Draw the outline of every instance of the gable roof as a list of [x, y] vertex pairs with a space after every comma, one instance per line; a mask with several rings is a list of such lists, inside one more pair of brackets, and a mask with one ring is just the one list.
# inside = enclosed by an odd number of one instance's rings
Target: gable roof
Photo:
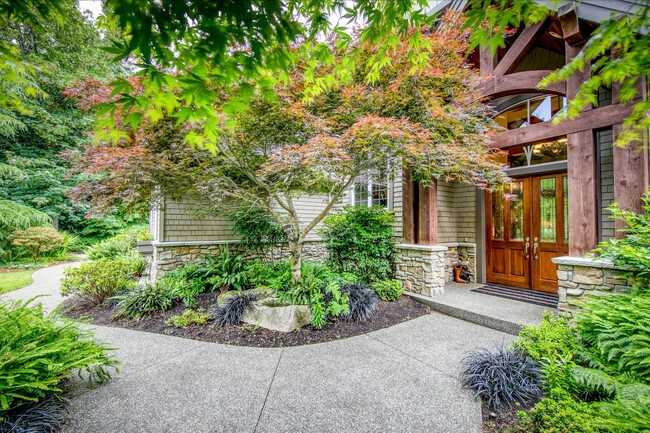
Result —
[[[647, 2], [643, 0], [583, 0], [579, 2], [569, 1], [559, 2], [556, 8], [556, 1], [552, 0], [536, 0], [536, 3], [547, 7], [548, 9], [556, 11], [569, 3], [574, 3], [576, 7], [578, 17], [585, 20], [595, 22], [601, 22], [609, 18], [613, 12], [614, 15], [633, 14], [647, 6]], [[456, 10], [464, 9], [467, 6], [468, 0], [444, 0], [435, 2], [438, 4], [433, 5], [431, 12], [437, 13], [449, 8]]]

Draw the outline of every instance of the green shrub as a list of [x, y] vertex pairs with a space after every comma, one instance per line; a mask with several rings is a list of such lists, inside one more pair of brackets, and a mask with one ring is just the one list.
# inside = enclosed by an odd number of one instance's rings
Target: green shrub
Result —
[[330, 317], [341, 317], [350, 314], [349, 295], [341, 291], [338, 283], [334, 281], [330, 282], [319, 287], [313, 286], [306, 290], [309, 294], [309, 299], [308, 301], [312, 315], [312, 326], [316, 329], [321, 329], [327, 322]]
[[374, 290], [382, 301], [394, 301], [398, 299], [403, 293], [403, 286], [401, 282], [397, 280], [392, 279], [388, 280], [384, 280], [375, 282], [371, 285]]
[[622, 231], [626, 234], [624, 239], [612, 239], [600, 245], [595, 251], [605, 258], [611, 259], [616, 266], [634, 271], [634, 281], [637, 288], [646, 290], [650, 289], [650, 195], [646, 194], [642, 199], [643, 212], [639, 213], [618, 209], [615, 205], [609, 208], [612, 213], [612, 218], [625, 222], [625, 227]]
[[145, 272], [147, 268], [148, 264], [148, 260], [143, 255], [138, 253], [137, 251], [131, 250], [131, 251], [123, 255], [115, 257], [115, 261], [119, 262], [129, 269], [131, 273], [136, 276], [142, 276]]
[[166, 322], [166, 326], [173, 326], [177, 328], [181, 328], [186, 327], [193, 325], [203, 325], [210, 319], [210, 315], [202, 309], [192, 310], [194, 309], [185, 309], [181, 315], [176, 315], [169, 318]]
[[518, 338], [513, 342], [514, 347], [523, 350], [530, 358], [540, 361], [547, 359], [553, 359], [559, 356], [563, 358], [567, 357], [572, 358], [580, 349], [576, 332], [570, 327], [568, 317], [564, 316], [558, 316], [547, 310], [542, 313], [542, 321], [538, 326], [525, 325], [520, 332]]
[[45, 397], [49, 394], [60, 392], [59, 383], [77, 370], [85, 371], [90, 381], [103, 381], [110, 378], [110, 369], [117, 367], [117, 361], [106, 353], [109, 348], [94, 340], [92, 331], [80, 328], [74, 323], [53, 314], [44, 317], [41, 305], [28, 302], [0, 303], [0, 419], [2, 412], [27, 401], [36, 401]]
[[118, 301], [116, 318], [124, 317], [132, 319], [139, 320], [145, 317], [149, 317], [154, 313], [166, 311], [172, 307], [177, 297], [173, 286], [162, 280], [152, 284], [148, 283], [125, 295], [119, 295], [112, 298]]
[[212, 288], [212, 285], [208, 282], [204, 276], [205, 270], [201, 264], [191, 263], [175, 269], [165, 274], [160, 280], [164, 280], [163, 284], [167, 284], [171, 286], [177, 296], [188, 308], [192, 308], [196, 303], [196, 296]]
[[246, 264], [246, 272], [248, 281], [252, 286], [264, 288], [274, 288], [281, 287], [288, 285], [291, 280], [291, 275], [290, 262], [286, 261], [279, 263], [269, 264], [263, 263], [258, 260]]
[[112, 237], [105, 239], [94, 245], [93, 245], [86, 249], [86, 253], [91, 260], [96, 260], [102, 258], [114, 258], [118, 256], [129, 254], [133, 251], [137, 252], [136, 245], [138, 239], [145, 236], [147, 232], [146, 226], [137, 226], [124, 230]]
[[650, 385], [650, 293], [646, 292], [635, 295], [631, 293], [612, 293], [605, 296], [591, 298], [583, 302], [579, 302], [579, 308], [575, 314], [576, 328], [585, 347], [589, 363], [614, 376], [630, 375], [645, 383]]
[[110, 259], [131, 253], [135, 247], [125, 240], [113, 237], [104, 240], [86, 249], [86, 253], [91, 260], [106, 259]]
[[519, 412], [521, 423], [521, 430], [530, 433], [592, 433], [603, 432], [607, 430], [600, 430], [592, 426], [592, 422], [597, 418], [604, 415], [597, 405], [573, 400], [569, 395], [563, 395], [552, 398], [544, 398], [531, 409], [527, 415], [523, 412]]
[[395, 220], [393, 213], [381, 207], [347, 207], [344, 212], [328, 216], [323, 222], [323, 227], [319, 232], [322, 236], [329, 255], [328, 262], [335, 271], [355, 273], [367, 282], [377, 281], [385, 279], [393, 273], [393, 267], [395, 256], [395, 233], [393, 227]]
[[215, 289], [218, 288], [222, 290], [243, 290], [248, 285], [248, 277], [245, 262], [243, 257], [239, 255], [233, 255], [225, 248], [218, 257], [208, 257], [204, 266], [206, 269], [204, 275], [209, 283], [213, 285]]
[[12, 241], [13, 246], [25, 251], [29, 254], [35, 263], [37, 258], [45, 253], [61, 248], [64, 240], [57, 230], [51, 227], [30, 227], [23, 230], [19, 229], [13, 232], [10, 237]]
[[91, 262], [86, 262], [77, 268], [66, 268], [65, 275], [61, 282], [61, 292], [63, 296], [75, 294], [80, 296], [85, 301], [95, 304], [99, 304], [121, 292], [133, 287], [135, 281], [132, 276], [132, 264], [125, 260], [115, 259], [101, 259]]
[[287, 235], [281, 226], [262, 209], [242, 209], [230, 216], [235, 231], [239, 237], [242, 246], [258, 255], [263, 259], [269, 257], [273, 249], [279, 245], [287, 243]]

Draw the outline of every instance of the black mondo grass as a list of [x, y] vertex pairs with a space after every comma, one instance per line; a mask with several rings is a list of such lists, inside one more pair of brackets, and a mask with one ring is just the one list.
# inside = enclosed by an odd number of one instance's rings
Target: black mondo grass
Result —
[[223, 306], [217, 307], [210, 312], [216, 326], [229, 326], [239, 324], [246, 309], [258, 299], [257, 295], [249, 294], [243, 294], [226, 301]]
[[541, 368], [539, 363], [527, 357], [521, 351], [505, 347], [502, 343], [495, 352], [483, 348], [469, 353], [463, 360], [466, 367], [461, 374], [462, 384], [475, 392], [475, 397], [480, 397], [491, 409], [512, 408], [517, 403], [531, 403], [541, 398]]
[[62, 426], [67, 414], [66, 407], [66, 401], [60, 398], [49, 398], [39, 402], [30, 402], [15, 407], [5, 412], [0, 411], [0, 433], [53, 433], [59, 431]]
[[349, 321], [364, 322], [369, 320], [375, 312], [379, 298], [375, 291], [368, 286], [362, 284], [352, 283], [341, 285], [341, 293], [349, 295], [348, 296], [349, 313], [342, 316], [344, 319]]

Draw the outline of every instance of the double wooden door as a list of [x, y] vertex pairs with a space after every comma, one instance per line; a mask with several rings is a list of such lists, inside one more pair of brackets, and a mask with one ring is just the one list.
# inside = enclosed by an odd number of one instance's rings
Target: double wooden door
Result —
[[550, 292], [557, 292], [556, 265], [552, 263], [551, 258], [568, 254], [568, 187], [566, 173], [513, 179], [512, 184], [504, 191], [488, 193], [486, 206], [487, 237], [487, 282]]

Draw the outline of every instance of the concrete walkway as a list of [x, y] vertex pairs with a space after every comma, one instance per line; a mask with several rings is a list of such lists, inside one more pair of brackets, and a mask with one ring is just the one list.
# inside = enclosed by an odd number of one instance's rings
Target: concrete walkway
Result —
[[[511, 335], [436, 313], [389, 328], [343, 340], [314, 345], [281, 349], [250, 348], [209, 343], [116, 328], [95, 326], [97, 337], [117, 347], [116, 355], [124, 365], [114, 380], [91, 391], [77, 384], [72, 393], [69, 422], [64, 433], [166, 432], [481, 432], [480, 406], [467, 391], [462, 389], [457, 378], [462, 357], [466, 351], [512, 339]], [[57, 267], [59, 274], [53, 269], [37, 271], [33, 286], [11, 293], [12, 299], [30, 297], [37, 293], [58, 291], [58, 279], [63, 267]], [[39, 273], [51, 279], [43, 283]]]

